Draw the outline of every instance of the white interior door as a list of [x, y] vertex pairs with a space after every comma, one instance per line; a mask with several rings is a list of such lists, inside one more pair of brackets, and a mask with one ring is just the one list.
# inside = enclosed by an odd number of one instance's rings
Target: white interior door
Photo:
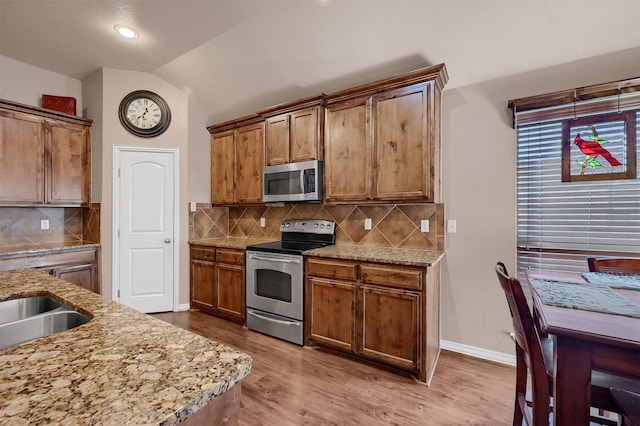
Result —
[[176, 256], [177, 180], [178, 154], [176, 150], [130, 148], [116, 147], [114, 198], [116, 250], [114, 258], [114, 296], [122, 303], [144, 313], [173, 311], [177, 271]]

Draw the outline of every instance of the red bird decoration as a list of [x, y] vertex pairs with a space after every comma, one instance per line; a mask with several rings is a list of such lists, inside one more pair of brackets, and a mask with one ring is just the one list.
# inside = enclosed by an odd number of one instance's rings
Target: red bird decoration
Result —
[[594, 126], [590, 125], [589, 126], [592, 131], [592, 136], [593, 140], [586, 140], [581, 137], [579, 132], [575, 137], [574, 144], [577, 145], [581, 152], [587, 155], [587, 159], [582, 163], [581, 175], [584, 175], [587, 165], [589, 164], [594, 168], [601, 165], [596, 159], [596, 157], [601, 156], [613, 167], [622, 165], [607, 149], [605, 149], [602, 145], [609, 142], [599, 138], [598, 134]]

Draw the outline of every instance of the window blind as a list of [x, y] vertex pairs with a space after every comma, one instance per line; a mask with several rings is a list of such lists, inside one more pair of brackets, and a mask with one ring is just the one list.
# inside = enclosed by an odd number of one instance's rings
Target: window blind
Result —
[[[549, 121], [546, 116], [544, 121], [519, 125], [517, 131], [518, 144], [517, 153], [517, 224], [518, 270], [520, 275], [528, 269], [540, 269], [572, 271], [587, 271], [586, 256], [627, 256], [632, 257], [640, 255], [640, 181], [636, 179], [566, 182], [561, 182], [562, 164], [562, 121]], [[611, 127], [606, 130], [608, 137], [621, 134], [623, 130], [622, 124], [619, 128]], [[636, 135], [640, 135], [640, 109], [636, 113]], [[637, 153], [639, 144], [636, 139], [635, 147]]]

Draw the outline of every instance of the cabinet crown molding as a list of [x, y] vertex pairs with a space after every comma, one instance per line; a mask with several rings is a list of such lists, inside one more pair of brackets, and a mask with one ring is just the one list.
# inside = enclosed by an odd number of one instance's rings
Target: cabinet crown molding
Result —
[[66, 114], [52, 110], [32, 106], [3, 99], [0, 99], [0, 108], [7, 110], [31, 114], [47, 118], [59, 120], [91, 127], [93, 122], [93, 120]]
[[314, 96], [280, 104], [258, 111], [258, 114], [266, 118], [282, 114], [322, 105], [324, 102], [324, 94]]
[[338, 102], [344, 101], [354, 97], [371, 96], [383, 91], [410, 86], [416, 84], [433, 81], [437, 87], [438, 91], [442, 91], [449, 78], [445, 64], [444, 63], [437, 65], [423, 68], [389, 78], [339, 91], [325, 96], [325, 102], [327, 105]]
[[264, 121], [263, 117], [257, 114], [251, 115], [235, 119], [224, 122], [206, 127], [210, 134], [218, 133], [223, 131], [232, 130], [240, 126], [250, 125]]

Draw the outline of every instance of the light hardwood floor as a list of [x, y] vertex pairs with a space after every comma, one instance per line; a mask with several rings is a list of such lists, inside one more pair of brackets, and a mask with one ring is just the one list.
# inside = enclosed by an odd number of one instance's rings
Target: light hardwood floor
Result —
[[417, 383], [413, 379], [318, 349], [302, 347], [251, 331], [237, 324], [197, 311], [156, 314], [154, 316], [247, 353], [253, 357], [253, 370], [242, 382], [241, 425], [364, 425], [368, 426], [387, 425], [511, 425], [515, 380], [515, 368], [489, 362], [447, 351], [442, 351], [430, 388]]

